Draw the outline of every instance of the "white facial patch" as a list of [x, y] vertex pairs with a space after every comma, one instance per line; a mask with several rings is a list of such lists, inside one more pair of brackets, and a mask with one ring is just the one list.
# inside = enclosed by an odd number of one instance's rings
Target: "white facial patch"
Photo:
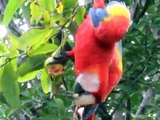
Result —
[[84, 110], [84, 107], [80, 107], [78, 110], [78, 114], [79, 114], [81, 119], [82, 119]]
[[83, 73], [81, 74], [77, 77], [76, 82], [80, 83], [80, 84], [85, 91], [92, 92], [97, 92], [99, 88], [100, 85], [98, 84], [100, 84], [98, 75], [97, 74], [87, 73]]
[[91, 95], [82, 95], [75, 99], [75, 104], [78, 105], [88, 105], [96, 103], [95, 102], [95, 97], [94, 96], [90, 94]]

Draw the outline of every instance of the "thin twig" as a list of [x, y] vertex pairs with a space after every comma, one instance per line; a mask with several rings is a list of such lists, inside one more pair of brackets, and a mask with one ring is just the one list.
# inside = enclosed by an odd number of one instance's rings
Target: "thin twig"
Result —
[[0, 68], [4, 66], [8, 63], [17, 58], [23, 55], [26, 55], [26, 52], [22, 53], [20, 55], [12, 57], [13, 58], [9, 58], [3, 55], [3, 57], [6, 57], [6, 62], [5, 63], [0, 65]]
[[64, 78], [64, 76], [62, 76], [62, 80], [65, 88], [66, 90], [67, 92], [68, 90], [67, 84]]
[[66, 27], [66, 25], [72, 21], [78, 10], [77, 7], [78, 9], [78, 3], [74, 9], [73, 8], [72, 14], [61, 27], [59, 31], [55, 34], [52, 36], [55, 37]]

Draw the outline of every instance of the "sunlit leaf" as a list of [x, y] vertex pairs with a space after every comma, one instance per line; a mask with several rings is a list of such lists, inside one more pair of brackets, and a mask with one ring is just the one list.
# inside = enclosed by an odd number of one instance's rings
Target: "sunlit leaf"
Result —
[[38, 0], [41, 7], [48, 10], [49, 12], [53, 12], [54, 9], [56, 4], [56, 0], [46, 0], [48, 1], [44, 0]]
[[34, 79], [36, 76], [40, 71], [41, 70], [35, 70], [37, 71], [33, 71], [28, 73], [23, 76], [19, 76], [17, 81], [20, 82], [24, 82]]
[[4, 14], [3, 23], [6, 27], [8, 25], [13, 16], [17, 9], [21, 7], [21, 5], [26, 1], [24, 0], [9, 0], [9, 1], [5, 9]]
[[8, 50], [5, 44], [1, 42], [0, 43], [0, 54], [3, 54], [8, 51]]
[[75, 17], [75, 19], [78, 25], [80, 25], [84, 19], [84, 17], [86, 10], [85, 8], [80, 8], [77, 13]]
[[47, 42], [50, 37], [54, 35], [57, 31], [57, 30], [56, 28], [52, 29], [48, 28], [43, 29], [33, 28], [31, 29], [25, 33], [20, 37], [20, 40], [19, 49], [26, 50], [27, 50], [28, 47], [30, 47], [32, 51], [33, 48], [33, 50], [36, 49], [41, 45]]
[[51, 19], [51, 23], [56, 23], [56, 22], [61, 25], [63, 25], [65, 23], [66, 19], [63, 17], [57, 14], [55, 14]]
[[43, 17], [45, 22], [50, 22], [51, 18], [48, 11], [46, 10], [44, 10], [42, 16]]
[[17, 49], [16, 49], [11, 46], [8, 48], [8, 52], [6, 52], [5, 56], [7, 56], [9, 58], [14, 59], [12, 58], [16, 59], [17, 58], [19, 53]]
[[19, 66], [18, 71], [19, 75], [22, 76], [23, 76], [32, 71], [35, 71], [40, 69], [43, 68], [44, 62], [47, 57], [46, 55], [37, 55], [30, 57], [26, 59], [26, 61]]
[[13, 47], [17, 49], [19, 45], [19, 41], [20, 41], [18, 37], [12, 34], [8, 34], [9, 41], [12, 47]]
[[35, 2], [32, 2], [30, 6], [32, 18], [38, 20], [39, 20], [42, 14], [43, 9]]
[[74, 7], [76, 3], [76, 0], [63, 0], [64, 10], [72, 10]]
[[62, 14], [63, 12], [63, 5], [61, 0], [60, 2], [59, 0], [58, 5], [56, 9], [57, 13]]
[[20, 103], [19, 98], [19, 87], [17, 81], [17, 75], [14, 68], [13, 67], [11, 63], [7, 63], [4, 68], [2, 75], [1, 81], [2, 85], [2, 91], [3, 95], [10, 106], [11, 105], [13, 107], [18, 107]]
[[[0, 70], [0, 78], [2, 78], [2, 75], [4, 67], [1, 67]], [[0, 79], [0, 92], [2, 92], [2, 79]]]
[[40, 46], [35, 50], [28, 54], [32, 55], [45, 54], [49, 52], [53, 52], [54, 51], [59, 47], [54, 44], [45, 43], [47, 44], [43, 44]]
[[43, 70], [41, 76], [41, 85], [44, 92], [45, 93], [51, 92], [51, 78], [50, 77], [44, 69]]

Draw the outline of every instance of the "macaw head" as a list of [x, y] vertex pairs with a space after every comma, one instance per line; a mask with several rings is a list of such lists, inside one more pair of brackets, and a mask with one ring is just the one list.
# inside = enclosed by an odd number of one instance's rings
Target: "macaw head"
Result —
[[106, 9], [106, 12], [108, 16], [104, 16], [103, 20], [106, 21], [107, 21], [112, 18], [115, 17], [124, 17], [130, 21], [131, 17], [129, 9], [127, 7], [124, 2], [112, 1], [111, 2], [110, 1], [105, 9]]
[[92, 22], [95, 29], [95, 35], [100, 39], [108, 39], [106, 40], [111, 41], [115, 42], [121, 39], [128, 29], [130, 25], [131, 21], [130, 13], [128, 9], [125, 4], [126, 3], [115, 1], [110, 1], [105, 8], [96, 8], [98, 9], [91, 8], [89, 12], [91, 17]]

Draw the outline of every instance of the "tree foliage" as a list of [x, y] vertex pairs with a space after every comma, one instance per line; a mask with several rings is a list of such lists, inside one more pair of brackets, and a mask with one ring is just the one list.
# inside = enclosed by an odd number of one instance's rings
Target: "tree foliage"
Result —
[[[62, 50], [67, 50], [66, 44], [70, 46], [74, 46], [73, 37], [77, 28], [83, 20], [91, 4], [87, 6], [83, 7], [78, 6], [77, 1], [73, 0], [0, 0], [0, 23], [6, 27], [8, 32], [6, 36], [0, 39], [0, 119], [35, 120], [71, 120], [75, 106], [73, 101], [72, 92], [72, 88], [75, 78], [72, 61], [67, 62], [62, 75], [54, 77], [51, 77], [47, 72], [47, 67], [45, 64], [46, 59], [59, 55]], [[131, 10], [133, 22], [128, 32], [122, 40], [123, 44], [123, 56], [124, 74], [121, 81], [105, 102], [101, 104], [97, 112], [99, 117], [103, 120], [109, 120], [117, 117], [128, 120], [133, 119], [148, 120], [159, 119], [160, 115], [160, 93], [159, 95], [160, 84], [159, 80], [160, 74], [160, 41], [160, 1], [156, 0], [141, 0], [143, 1], [135, 0], [124, 0]], [[117, 115], [118, 111], [122, 114]]]

